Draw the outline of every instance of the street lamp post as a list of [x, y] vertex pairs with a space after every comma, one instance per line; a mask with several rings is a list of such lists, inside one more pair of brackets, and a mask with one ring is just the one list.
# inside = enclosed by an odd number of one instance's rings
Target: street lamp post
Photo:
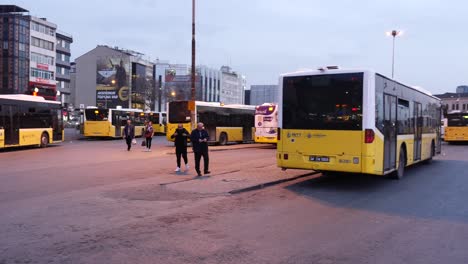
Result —
[[387, 32], [387, 35], [393, 37], [392, 54], [392, 80], [394, 77], [394, 69], [395, 51], [395, 40], [396, 36], [398, 36], [402, 34], [402, 31], [394, 30], [390, 31], [392, 32]]
[[[195, 30], [195, 0], [192, 0], [192, 51], [191, 62], [192, 66], [191, 71], [191, 101], [189, 109], [190, 109], [191, 117], [191, 123], [194, 124], [194, 122], [192, 122], [196, 119], [195, 112], [195, 101], [196, 97], [195, 82], [196, 77], [195, 75], [196, 59], [195, 61], [196, 51]], [[194, 128], [193, 126], [192, 129]]]
[[191, 71], [191, 101], [195, 101], [196, 94], [195, 87], [195, 63], [196, 49], [195, 30], [195, 0], [192, 0], [192, 55], [191, 62], [192, 66]]

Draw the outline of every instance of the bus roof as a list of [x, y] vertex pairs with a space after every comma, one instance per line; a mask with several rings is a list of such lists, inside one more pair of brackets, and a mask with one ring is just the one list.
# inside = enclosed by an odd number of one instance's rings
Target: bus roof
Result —
[[135, 112], [143, 112], [143, 110], [139, 109], [122, 108], [121, 108], [112, 108], [108, 109], [111, 110], [116, 111], [114, 110], [120, 111]]
[[251, 105], [233, 104], [228, 104], [222, 105], [221, 103], [217, 102], [212, 102], [196, 101], [196, 105], [205, 106], [217, 107], [224, 108], [231, 108], [240, 109], [255, 110], [255, 106]]
[[424, 94], [430, 96], [435, 99], [440, 100], [440, 98], [434, 96], [432, 93], [425, 89], [418, 86], [412, 86], [404, 84], [396, 80], [379, 73], [373, 70], [369, 69], [358, 68], [354, 69], [328, 69], [326, 67], [315, 70], [309, 69], [300, 70], [293, 72], [281, 74], [280, 77], [291, 77], [298, 76], [315, 75], [334, 74], [338, 74], [355, 73], [362, 72], [370, 74], [376, 74], [393, 81], [399, 84], [419, 92]]
[[448, 115], [455, 114], [464, 114], [468, 113], [468, 111], [460, 110], [453, 110], [447, 113]]
[[278, 104], [274, 103], [264, 103], [260, 105], [256, 105], [259, 106], [275, 106]]
[[43, 97], [30, 95], [16, 94], [2, 94], [4, 95], [0, 95], [0, 99], [4, 99], [22, 101], [37, 102], [55, 104], [60, 105], [61, 103], [62, 102], [47, 100]]

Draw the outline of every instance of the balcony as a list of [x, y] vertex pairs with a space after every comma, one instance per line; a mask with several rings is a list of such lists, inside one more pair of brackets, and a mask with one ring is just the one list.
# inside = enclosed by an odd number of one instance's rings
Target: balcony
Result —
[[66, 48], [61, 46], [62, 45], [56, 45], [56, 51], [62, 53], [63, 53], [70, 55], [71, 53], [71, 52], [70, 48]]
[[56, 79], [59, 80], [65, 80], [69, 81], [71, 80], [70, 75], [69, 73], [68, 75], [66, 74], [56, 73]]
[[59, 66], [66, 67], [64, 68], [69, 68], [71, 67], [71, 63], [66, 61], [61, 60], [57, 58], [56, 60], [56, 64]]

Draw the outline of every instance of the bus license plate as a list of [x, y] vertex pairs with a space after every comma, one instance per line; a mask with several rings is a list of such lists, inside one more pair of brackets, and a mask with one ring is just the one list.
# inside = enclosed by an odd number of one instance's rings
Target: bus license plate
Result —
[[310, 156], [309, 159], [309, 161], [324, 162], [329, 162], [329, 157], [321, 156]]

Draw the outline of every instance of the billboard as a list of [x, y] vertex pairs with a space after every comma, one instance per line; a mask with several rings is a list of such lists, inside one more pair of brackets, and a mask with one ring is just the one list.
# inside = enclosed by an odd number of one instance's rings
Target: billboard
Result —
[[103, 108], [114, 108], [121, 105], [124, 109], [129, 107], [129, 101], [130, 65], [129, 61], [119, 57], [105, 57], [97, 60], [96, 90], [96, 106]]

